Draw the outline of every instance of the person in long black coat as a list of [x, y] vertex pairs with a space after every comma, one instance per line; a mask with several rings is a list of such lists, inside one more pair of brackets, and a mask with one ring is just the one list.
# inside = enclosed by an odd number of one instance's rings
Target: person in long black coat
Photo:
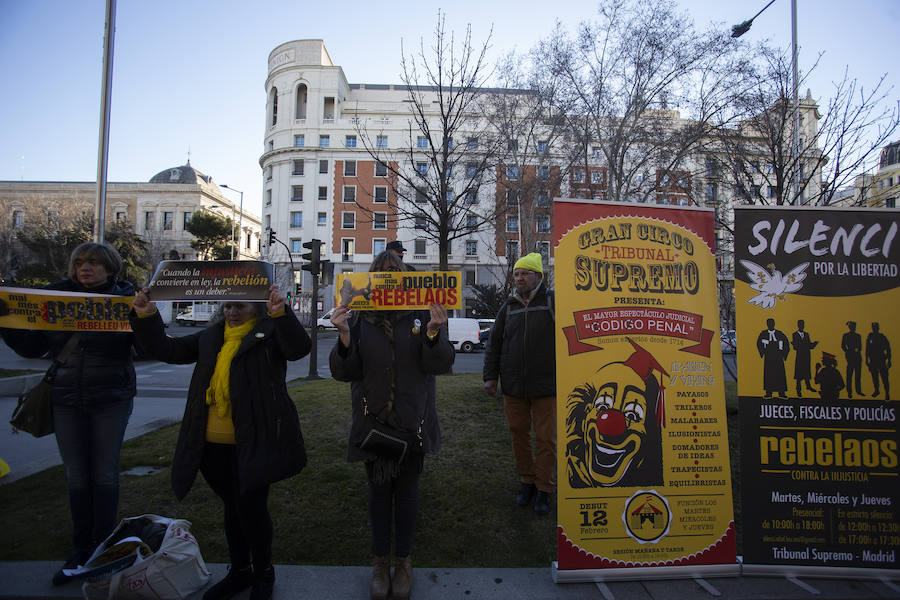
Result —
[[270, 597], [275, 583], [272, 562], [273, 526], [267, 504], [269, 485], [298, 473], [306, 464], [306, 454], [296, 407], [288, 395], [285, 383], [286, 361], [302, 358], [311, 350], [311, 340], [275, 285], [270, 288], [268, 303], [224, 302], [221, 317], [201, 332], [178, 338], [166, 336], [162, 320], [144, 289], [134, 300], [130, 323], [138, 339], [157, 360], [181, 365], [196, 362], [173, 460], [172, 485], [178, 500], [186, 496], [199, 471], [224, 504], [224, 523], [231, 564], [228, 575], [205, 593], [204, 600], [222, 600], [252, 586], [251, 600], [264, 600]]
[[812, 377], [811, 368], [811, 352], [819, 343], [812, 341], [810, 335], [805, 329], [805, 323], [802, 319], [797, 321], [798, 330], [793, 333], [791, 344], [795, 351], [794, 378], [796, 382], [797, 397], [801, 399], [801, 383], [805, 382], [807, 390], [814, 392], [816, 391], [811, 385], [810, 381]]
[[[84, 564], [94, 550], [114, 530], [118, 520], [120, 454], [136, 391], [136, 380], [132, 357], [133, 334], [126, 332], [80, 332], [1, 329], [0, 334], [7, 345], [19, 355], [29, 358], [39, 358], [47, 355], [56, 360], [72, 337], [78, 335], [76, 345], [65, 363], [58, 368], [54, 377], [52, 396], [54, 433], [66, 475], [73, 528], [71, 553], [63, 565], [53, 576], [54, 585], [64, 584], [71, 579], [64, 571]], [[134, 285], [119, 278], [124, 266], [118, 251], [108, 244], [86, 242], [76, 247], [70, 255], [67, 272], [68, 278], [49, 285], [44, 289], [89, 294], [134, 295]]]
[[785, 368], [785, 362], [790, 350], [789, 341], [782, 331], [775, 329], [775, 320], [771, 318], [766, 321], [767, 328], [761, 331], [757, 339], [757, 346], [760, 357], [764, 359], [763, 376], [763, 385], [765, 392], [765, 397], [770, 397], [776, 393], [782, 397], [786, 397], [787, 383]]

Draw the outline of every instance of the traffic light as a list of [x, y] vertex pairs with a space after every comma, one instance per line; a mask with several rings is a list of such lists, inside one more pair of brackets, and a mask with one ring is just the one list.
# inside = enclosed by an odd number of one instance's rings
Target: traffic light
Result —
[[333, 280], [334, 265], [330, 261], [326, 260], [322, 260], [320, 263], [320, 283], [326, 286], [331, 284]]
[[310, 251], [302, 254], [302, 258], [308, 262], [300, 268], [308, 271], [312, 274], [317, 276], [320, 271], [320, 259], [321, 241], [317, 239], [313, 239], [301, 245]]
[[269, 228], [268, 233], [268, 244], [270, 245], [274, 243], [276, 234], [275, 230]]
[[300, 283], [296, 283], [295, 286], [295, 293], [298, 297], [299, 296], [301, 295], [302, 287]]

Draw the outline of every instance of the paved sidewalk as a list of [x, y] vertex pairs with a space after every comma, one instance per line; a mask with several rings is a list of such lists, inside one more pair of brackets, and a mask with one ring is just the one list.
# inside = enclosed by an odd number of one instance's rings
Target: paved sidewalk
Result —
[[[531, 569], [509, 569], [433, 568], [414, 568], [413, 599], [418, 600], [484, 599], [497, 600], [695, 600], [701, 599], [746, 600], [768, 599], [791, 600], [885, 599], [900, 598], [900, 588], [883, 582], [827, 579], [804, 579], [797, 584], [785, 578], [730, 577], [705, 579], [655, 580], [601, 583], [553, 583], [551, 568]], [[368, 599], [369, 567], [287, 566], [277, 565], [274, 600], [310, 599], [315, 600]], [[59, 565], [55, 562], [0, 562], [0, 599], [52, 599], [81, 598], [81, 586], [75, 582], [58, 587], [51, 586], [50, 578]], [[211, 584], [225, 575], [225, 564], [211, 564]], [[247, 600], [249, 591], [234, 597], [240, 600]], [[192, 595], [192, 600], [200, 600], [202, 591]]]

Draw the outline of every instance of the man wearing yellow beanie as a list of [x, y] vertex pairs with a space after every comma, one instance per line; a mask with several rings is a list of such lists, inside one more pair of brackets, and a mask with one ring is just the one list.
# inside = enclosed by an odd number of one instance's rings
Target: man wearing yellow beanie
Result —
[[[503, 402], [512, 441], [514, 459], [521, 486], [514, 499], [519, 506], [528, 506], [534, 496], [534, 513], [544, 516], [551, 511], [550, 496], [555, 487], [556, 452], [555, 321], [553, 295], [543, 284], [542, 256], [536, 252], [520, 258], [514, 265], [514, 291], [498, 312], [485, 353], [483, 376], [485, 392], [491, 396], [497, 395], [498, 379], [502, 381]], [[532, 448], [531, 434], [532, 426], [535, 432], [536, 452]]]

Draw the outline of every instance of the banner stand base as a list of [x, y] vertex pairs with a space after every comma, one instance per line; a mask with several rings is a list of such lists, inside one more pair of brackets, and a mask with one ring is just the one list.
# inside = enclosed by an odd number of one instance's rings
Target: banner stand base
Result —
[[699, 579], [713, 577], [735, 577], [741, 575], [741, 567], [737, 564], [704, 565], [645, 567], [595, 569], [577, 569], [567, 570], [558, 568], [558, 562], [554, 561], [550, 567], [554, 583], [581, 583], [636, 580], [671, 579]]
[[852, 579], [885, 581], [900, 580], [900, 570], [869, 568], [843, 567], [825, 567], [798, 565], [777, 565], [751, 564], [743, 563], [741, 570], [743, 576], [777, 577], [784, 577], [792, 580], [801, 577], [824, 579]]

